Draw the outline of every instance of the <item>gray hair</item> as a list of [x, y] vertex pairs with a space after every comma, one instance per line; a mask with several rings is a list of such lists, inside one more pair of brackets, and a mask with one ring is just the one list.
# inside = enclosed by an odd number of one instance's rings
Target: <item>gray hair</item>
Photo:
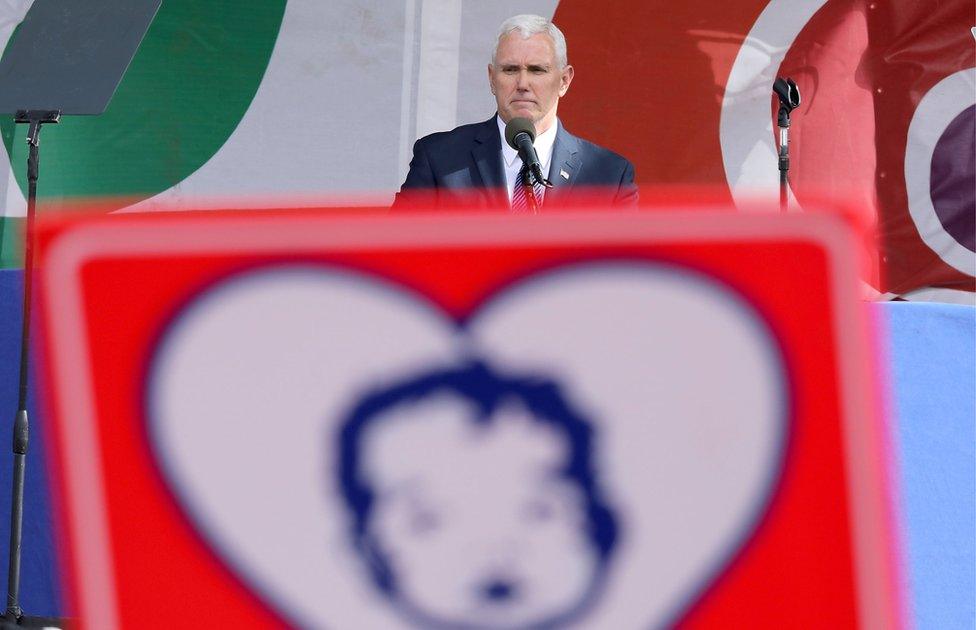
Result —
[[492, 56], [492, 65], [496, 62], [498, 48], [502, 38], [510, 33], [517, 31], [523, 39], [527, 39], [537, 34], [544, 33], [549, 35], [554, 45], [556, 62], [560, 70], [568, 64], [566, 38], [557, 26], [549, 20], [541, 16], [530, 14], [520, 14], [507, 19], [501, 24]]

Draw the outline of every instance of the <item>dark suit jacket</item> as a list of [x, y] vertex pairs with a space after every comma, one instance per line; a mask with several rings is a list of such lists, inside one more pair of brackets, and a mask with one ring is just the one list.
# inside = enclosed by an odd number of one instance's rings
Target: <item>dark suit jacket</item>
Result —
[[[413, 192], [418, 192], [416, 199], [446, 205], [465, 203], [469, 206], [505, 208], [509, 205], [501, 152], [501, 141], [495, 116], [484, 122], [461, 126], [450, 131], [431, 134], [415, 142], [408, 174], [394, 202], [394, 208], [407, 206]], [[618, 206], [636, 206], [639, 194], [634, 181], [634, 169], [630, 162], [616, 153], [572, 135], [559, 122], [551, 160], [549, 177], [555, 187], [547, 191], [543, 208], [565, 202], [570, 199], [569, 190], [584, 191], [587, 200], [602, 204]]]

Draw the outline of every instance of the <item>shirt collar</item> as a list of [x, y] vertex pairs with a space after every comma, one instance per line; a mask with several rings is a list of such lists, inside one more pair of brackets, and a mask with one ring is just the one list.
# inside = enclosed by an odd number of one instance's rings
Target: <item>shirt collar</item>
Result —
[[[547, 131], [537, 136], [533, 144], [535, 148], [544, 173], [551, 159], [552, 152], [559, 123], [558, 119]], [[518, 152], [509, 145], [505, 139], [505, 123], [501, 120], [500, 116], [495, 116], [498, 126], [501, 139], [503, 161], [508, 168], [514, 167], [517, 159], [519, 159]]]

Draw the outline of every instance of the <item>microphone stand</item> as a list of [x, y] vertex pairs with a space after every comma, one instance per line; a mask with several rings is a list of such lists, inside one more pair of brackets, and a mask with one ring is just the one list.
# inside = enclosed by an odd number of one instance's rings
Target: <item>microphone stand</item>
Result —
[[789, 157], [789, 138], [790, 114], [800, 103], [800, 92], [795, 82], [789, 78], [777, 78], [773, 85], [774, 92], [779, 99], [780, 105], [777, 118], [777, 125], [779, 129], [779, 146], [780, 196], [780, 210], [785, 213], [788, 209], [788, 173], [790, 164]]
[[59, 123], [61, 110], [18, 110], [15, 119], [15, 123], [25, 123], [29, 125], [27, 135], [28, 153], [27, 166], [28, 186], [27, 213], [25, 231], [25, 249], [23, 291], [22, 326], [18, 405], [14, 423], [13, 438], [13, 452], [14, 456], [11, 507], [11, 520], [8, 565], [8, 590], [5, 620], [16, 624], [24, 615], [19, 603], [20, 569], [22, 534], [22, 521], [25, 468], [29, 437], [27, 402], [29, 363], [29, 343], [33, 258], [34, 226], [39, 157], [38, 152], [40, 127], [46, 123]]
[[[542, 173], [541, 167], [537, 161], [532, 164], [528, 170], [532, 184], [539, 183], [545, 188], [553, 188], [553, 185], [549, 179], [545, 177]], [[524, 163], [528, 163], [523, 160]]]

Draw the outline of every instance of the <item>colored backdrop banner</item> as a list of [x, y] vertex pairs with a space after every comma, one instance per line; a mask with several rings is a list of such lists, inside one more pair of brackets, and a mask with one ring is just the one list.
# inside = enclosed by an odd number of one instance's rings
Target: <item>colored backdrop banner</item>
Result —
[[[792, 126], [792, 199], [798, 209], [824, 194], [855, 201], [880, 231], [876, 270], [864, 279], [889, 298], [933, 287], [972, 295], [976, 265], [974, 226], [976, 79], [973, 39], [976, 9], [966, 0], [937, 3], [809, 0], [652, 1], [512, 0], [478, 3], [455, 0], [298, 0], [249, 3], [166, 0], [106, 114], [96, 118], [69, 118], [45, 131], [39, 196], [49, 204], [82, 196], [119, 196], [118, 207], [150, 210], [174, 202], [198, 203], [213, 197], [255, 198], [255, 205], [293, 204], [295, 196], [393, 195], [403, 179], [414, 140], [428, 133], [488, 118], [495, 109], [484, 75], [498, 24], [511, 14], [531, 12], [554, 18], [567, 35], [576, 78], [559, 111], [567, 127], [632, 159], [640, 184], [719, 185], [737, 202], [753, 194], [775, 194], [779, 182], [770, 85], [778, 74], [796, 78], [804, 98]], [[25, 211], [25, 131], [4, 120], [0, 125], [6, 151], [0, 153], [0, 257], [6, 265], [18, 265], [19, 222]], [[12, 0], [0, 7], [0, 42], [8, 40], [32, 0]], [[945, 291], [932, 297], [960, 300]]]

